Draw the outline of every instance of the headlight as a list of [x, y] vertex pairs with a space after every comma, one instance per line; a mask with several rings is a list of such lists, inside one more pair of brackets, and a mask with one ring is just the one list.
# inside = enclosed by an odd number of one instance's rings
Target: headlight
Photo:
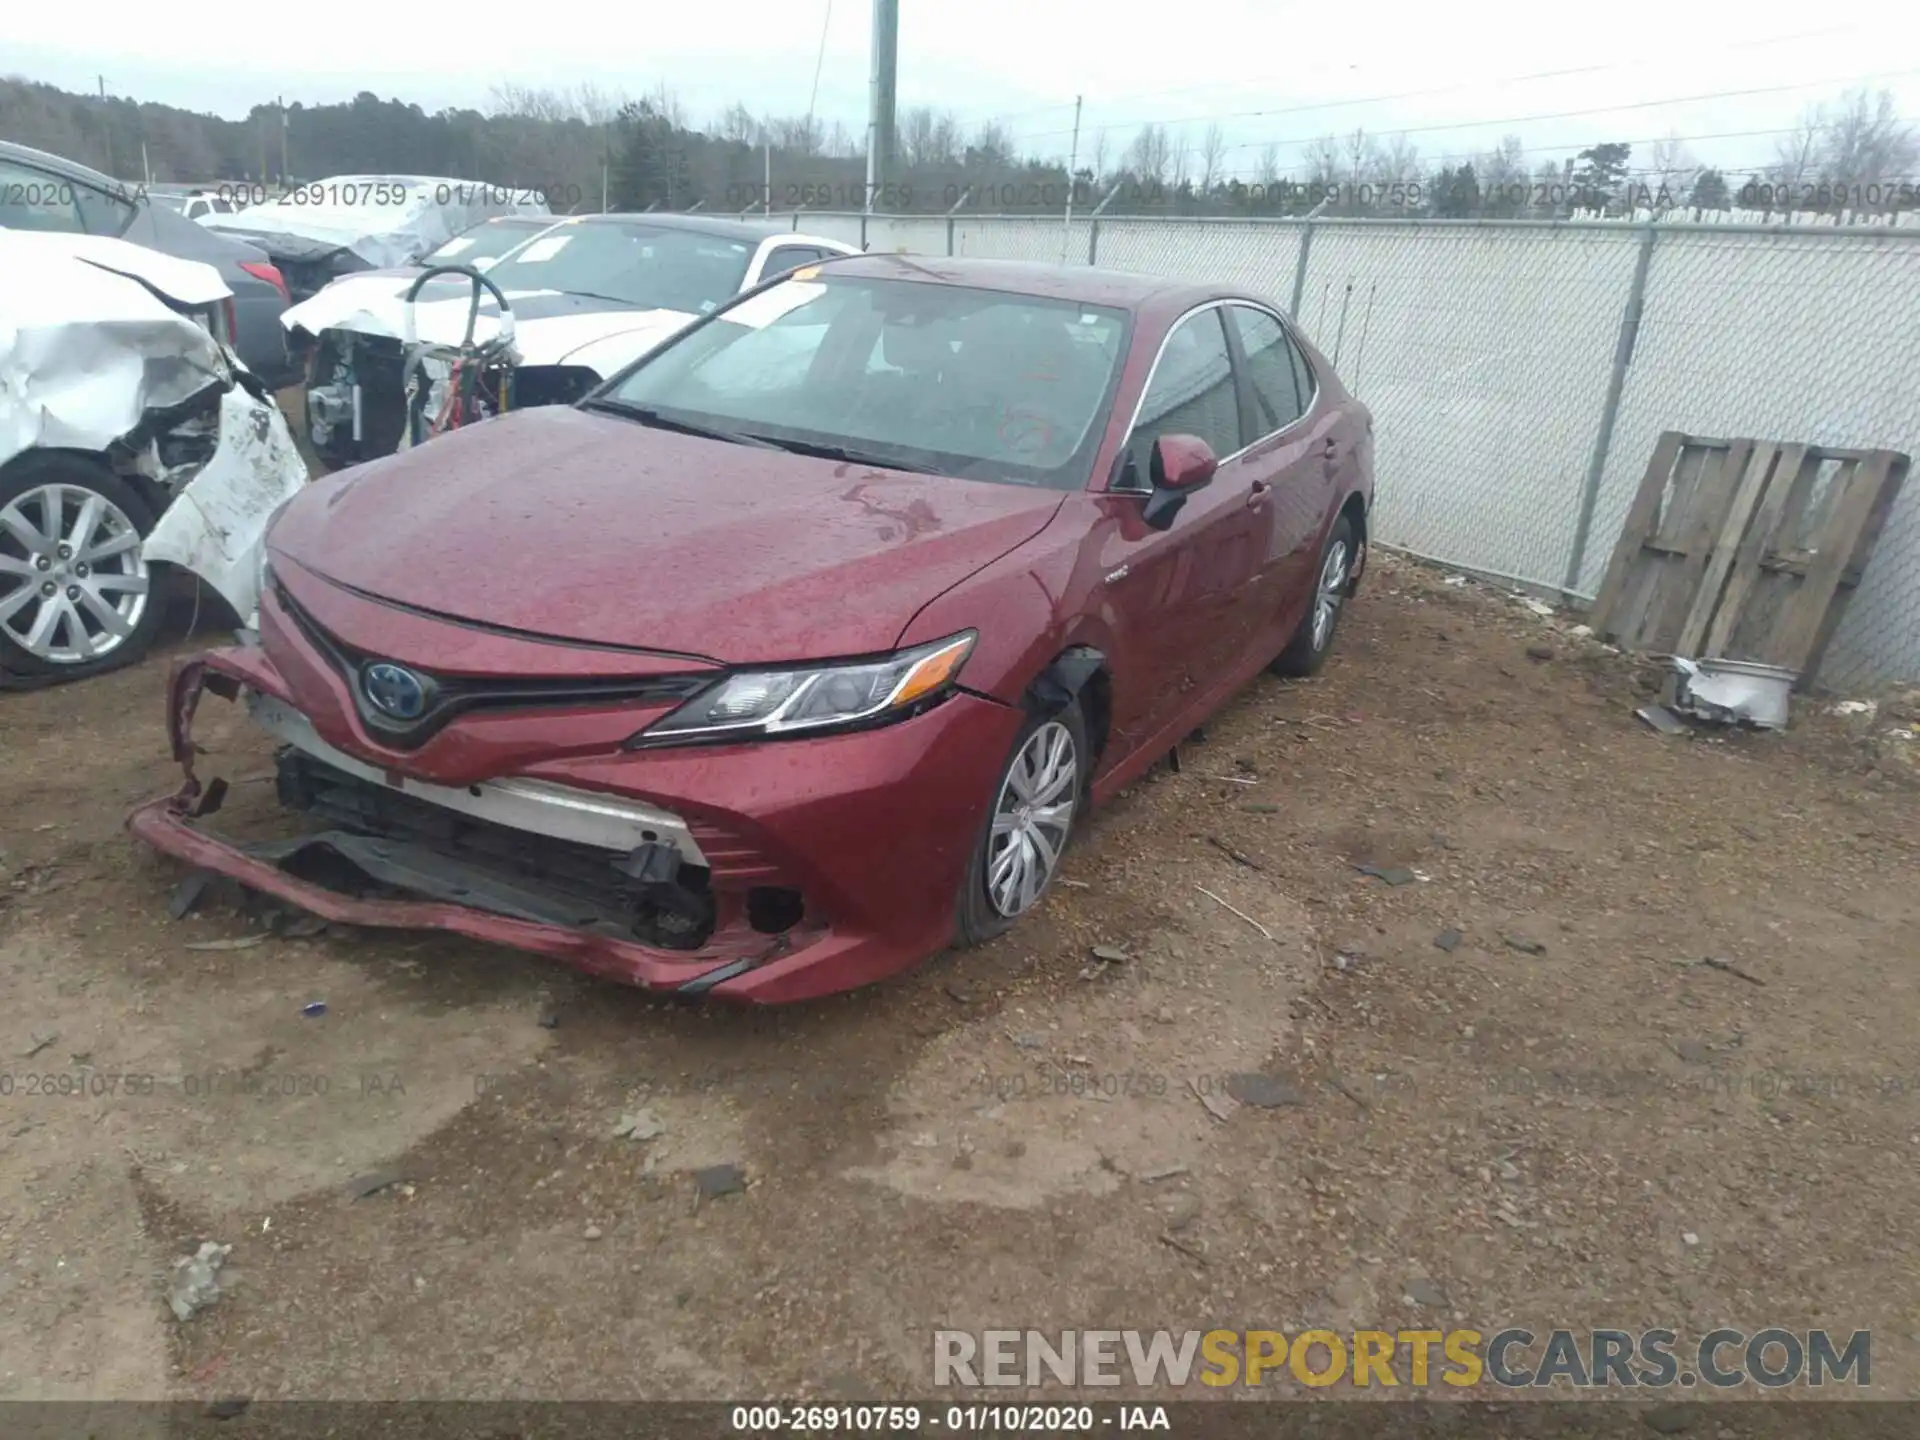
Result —
[[869, 723], [900, 715], [945, 692], [955, 681], [977, 637], [969, 632], [899, 652], [878, 661], [828, 666], [740, 671], [688, 701], [626, 742], [631, 747], [712, 739], [768, 737]]

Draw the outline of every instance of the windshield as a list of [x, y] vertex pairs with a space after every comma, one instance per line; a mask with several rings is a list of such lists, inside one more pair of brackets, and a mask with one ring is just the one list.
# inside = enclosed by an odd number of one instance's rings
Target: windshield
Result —
[[836, 276], [832, 267], [809, 267], [669, 342], [595, 398], [598, 404], [641, 408], [669, 423], [767, 440], [803, 451], [844, 451], [874, 464], [1069, 490], [1085, 484], [1125, 351], [1128, 318], [1123, 310], [1025, 295], [911, 281]]
[[446, 242], [426, 257], [422, 264], [428, 266], [455, 263], [483, 268], [515, 247], [523, 244], [552, 223], [543, 218], [530, 223], [514, 222], [485, 222]]
[[595, 296], [648, 309], [661, 308], [691, 314], [708, 314], [740, 289], [753, 253], [752, 244], [694, 232], [637, 224], [580, 223], [568, 225], [540, 237], [489, 269], [489, 277], [504, 290], [548, 290]]

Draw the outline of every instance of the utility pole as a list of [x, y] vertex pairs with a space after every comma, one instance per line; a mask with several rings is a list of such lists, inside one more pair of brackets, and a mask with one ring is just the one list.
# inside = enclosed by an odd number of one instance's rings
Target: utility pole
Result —
[[116, 168], [113, 157], [113, 149], [111, 115], [104, 84], [104, 75], [97, 76], [98, 91], [102, 106], [103, 130], [107, 162], [106, 169], [108, 174], [118, 178], [114, 173]]
[[893, 170], [898, 34], [898, 0], [874, 0], [870, 93], [870, 116], [867, 153], [866, 213], [874, 213], [880, 192]]
[[288, 157], [289, 135], [289, 117], [283, 97], [276, 96], [280, 114], [281, 142], [280, 148], [281, 172], [281, 182], [283, 186], [288, 185], [290, 174]]
[[771, 216], [772, 208], [773, 190], [771, 176], [771, 142], [763, 125], [763, 147], [765, 198], [764, 212]]
[[1067, 191], [1063, 227], [1061, 264], [1066, 265], [1071, 235], [1071, 224], [1073, 209], [1073, 198], [1083, 97], [1077, 94], [1069, 163], [1067, 169]]
[[145, 186], [150, 190], [152, 183], [151, 163], [149, 158], [147, 142], [142, 137], [141, 144], [141, 156], [143, 177]]

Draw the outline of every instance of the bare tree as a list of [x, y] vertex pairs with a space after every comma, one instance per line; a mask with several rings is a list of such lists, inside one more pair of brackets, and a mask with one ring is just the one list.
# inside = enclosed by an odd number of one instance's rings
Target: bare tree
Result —
[[1014, 142], [1009, 128], [1001, 122], [989, 120], [981, 124], [969, 149], [970, 157], [974, 163], [990, 168], [1015, 164]]
[[1130, 145], [1123, 159], [1123, 165], [1144, 183], [1157, 184], [1166, 182], [1172, 158], [1172, 145], [1165, 127], [1151, 123], [1143, 126]]
[[1199, 188], [1202, 194], [1210, 194], [1220, 177], [1226, 146], [1223, 132], [1219, 123], [1215, 121], [1208, 125], [1199, 148], [1200, 170]]
[[1806, 107], [1791, 133], [1776, 142], [1774, 163], [1767, 168], [1767, 178], [1777, 185], [1796, 187], [1816, 177], [1819, 169], [1826, 120], [1825, 105], [1815, 103]]
[[760, 123], [744, 105], [737, 102], [723, 111], [714, 126], [712, 133], [720, 140], [729, 144], [752, 145], [759, 139], [761, 128]]
[[1096, 184], [1105, 180], [1108, 164], [1109, 134], [1107, 127], [1100, 127], [1094, 132], [1087, 160], [1087, 168], [1091, 173]]
[[1920, 143], [1912, 126], [1901, 120], [1890, 92], [1883, 90], [1871, 97], [1864, 88], [1846, 93], [1839, 101], [1826, 126], [1818, 150], [1820, 180], [1843, 186], [1868, 184], [1909, 175], [1920, 156]]
[[766, 121], [767, 132], [774, 147], [799, 156], [811, 156], [819, 153], [819, 124], [813, 116], [793, 116], [771, 117]]
[[1654, 199], [1656, 206], [1675, 206], [1681, 204], [1691, 192], [1701, 167], [1678, 134], [1670, 132], [1668, 136], [1654, 143], [1651, 154], [1650, 188], [1655, 192]]
[[646, 97], [654, 112], [662, 118], [675, 130], [688, 129], [686, 108], [663, 78]]
[[1383, 147], [1375, 145], [1370, 156], [1373, 178], [1379, 182], [1390, 183], [1410, 181], [1419, 175], [1419, 148], [1405, 134], [1393, 136], [1391, 143]]
[[1259, 185], [1269, 190], [1278, 186], [1280, 179], [1280, 170], [1278, 158], [1278, 145], [1274, 142], [1269, 142], [1261, 148], [1256, 167], [1256, 180]]
[[1302, 155], [1309, 183], [1316, 186], [1324, 186], [1338, 183], [1344, 167], [1343, 151], [1340, 139], [1330, 134], [1310, 142]]

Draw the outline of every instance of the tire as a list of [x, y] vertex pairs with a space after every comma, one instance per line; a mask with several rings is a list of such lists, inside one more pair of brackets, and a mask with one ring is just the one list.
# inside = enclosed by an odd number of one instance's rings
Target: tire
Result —
[[1344, 513], [1337, 518], [1320, 557], [1309, 602], [1291, 639], [1270, 668], [1276, 674], [1293, 677], [1308, 677], [1318, 673], [1331, 652], [1345, 603], [1353, 592], [1353, 567], [1356, 555], [1354, 534], [1351, 520]]
[[[956, 948], [970, 948], [995, 938], [1036, 907], [1057, 874], [1060, 860], [1070, 843], [1087, 804], [1092, 759], [1083, 715], [1078, 700], [1051, 716], [1029, 718], [1022, 727], [996, 780], [986, 818], [976, 842], [956, 908]], [[997, 898], [992, 883], [995, 861], [1011, 839], [995, 830], [1002, 810], [1018, 806], [1022, 801], [1014, 787], [1016, 768], [1024, 775], [1032, 773], [1026, 763], [1030, 758], [1044, 759], [1046, 748], [1063, 735], [1071, 749], [1073, 772], [1065, 787], [1071, 805], [1058, 829], [1043, 821], [1037, 828], [1041, 839], [1053, 841], [1053, 861], [1023, 904], [1016, 888], [1011, 914], [1004, 897]]]
[[153, 528], [155, 515], [132, 486], [94, 457], [66, 452], [25, 454], [0, 477], [0, 671], [53, 679], [81, 678], [137, 662], [148, 651], [158, 633], [165, 609], [154, 570], [139, 556], [140, 544]]

